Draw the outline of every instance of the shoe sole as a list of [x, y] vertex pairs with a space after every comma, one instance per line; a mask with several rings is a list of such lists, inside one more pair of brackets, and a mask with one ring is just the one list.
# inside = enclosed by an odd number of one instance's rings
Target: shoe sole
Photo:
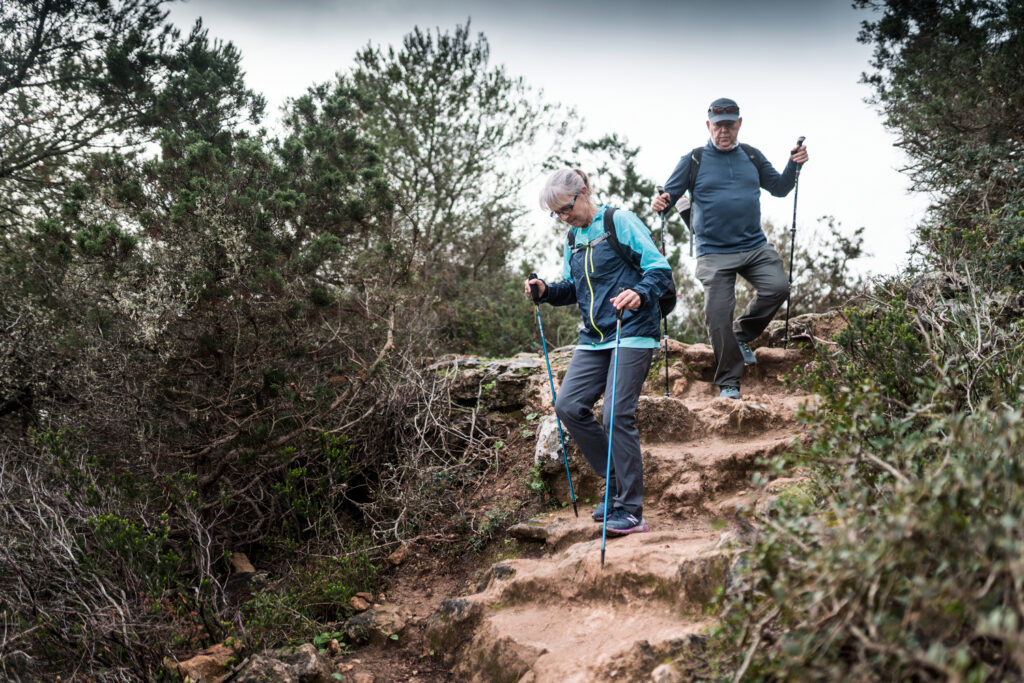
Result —
[[616, 529], [608, 528], [606, 532], [619, 535], [627, 535], [633, 533], [640, 533], [650, 531], [645, 521], [641, 521], [640, 525], [625, 529]]

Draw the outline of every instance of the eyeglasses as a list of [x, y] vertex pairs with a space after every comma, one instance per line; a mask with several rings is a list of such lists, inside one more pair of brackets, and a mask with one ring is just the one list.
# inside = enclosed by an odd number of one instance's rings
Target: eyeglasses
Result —
[[578, 191], [573, 197], [572, 201], [568, 205], [556, 210], [551, 211], [549, 215], [553, 218], [561, 218], [562, 215], [568, 215], [573, 210], [576, 200], [580, 194]]
[[738, 115], [739, 113], [739, 107], [731, 105], [729, 106], [713, 106], [708, 109], [709, 113], [713, 115], [719, 115], [723, 114]]

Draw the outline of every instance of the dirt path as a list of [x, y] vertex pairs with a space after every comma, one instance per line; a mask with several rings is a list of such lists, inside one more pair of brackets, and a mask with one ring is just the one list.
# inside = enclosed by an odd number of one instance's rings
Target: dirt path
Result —
[[[750, 478], [760, 459], [788, 448], [797, 434], [795, 411], [808, 397], [789, 393], [779, 378], [803, 360], [798, 351], [758, 348], [758, 365], [748, 369], [742, 401], [721, 399], [710, 380], [713, 357], [708, 346], [674, 344], [670, 372], [673, 396], [665, 397], [663, 384], [648, 387], [638, 410], [645, 466], [645, 517], [651, 531], [608, 540], [605, 567], [600, 564], [601, 526], [590, 519], [591, 506], [581, 502], [598, 497], [597, 479], [588, 473], [578, 453], [570, 460], [581, 500], [579, 519], [570, 507], [547, 513], [509, 529], [512, 536], [539, 544], [539, 557], [510, 559], [491, 566], [478, 593], [444, 600], [427, 621], [425, 640], [442, 656], [456, 680], [542, 682], [650, 680], [651, 671], [667, 659], [678, 656], [713, 623], [705, 608], [717, 589], [725, 584], [732, 556], [728, 541], [744, 534], [736, 513], [738, 507], [756, 504], [760, 493], [751, 489]], [[557, 462], [550, 466], [551, 482], [564, 501], [564, 469], [559, 479]]]

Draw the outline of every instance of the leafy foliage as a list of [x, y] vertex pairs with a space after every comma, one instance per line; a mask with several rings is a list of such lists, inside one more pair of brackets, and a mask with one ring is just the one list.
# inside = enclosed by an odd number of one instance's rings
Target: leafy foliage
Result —
[[803, 496], [787, 496], [763, 522], [763, 536], [745, 556], [748, 569], [726, 597], [722, 644], [732, 652], [740, 645], [743, 658], [730, 656], [734, 666], [752, 678], [854, 679], [923, 679], [1000, 680], [1019, 676], [1020, 575], [1017, 567], [1022, 546], [1016, 519], [1022, 513], [1020, 448], [1021, 430], [1021, 309], [1012, 299], [981, 296], [966, 283], [953, 293], [941, 283], [920, 282], [911, 288], [894, 283], [868, 306], [848, 311], [850, 325], [837, 339], [843, 352], [835, 357], [824, 354], [803, 378], [825, 401], [813, 416], [813, 439], [778, 468], [799, 465], [811, 474]]
[[1020, 110], [1022, 9], [1019, 2], [937, 2], [858, 2], [854, 5], [881, 11], [881, 19], [865, 22], [860, 40], [875, 43], [874, 74], [865, 77], [913, 161], [909, 171], [916, 188], [930, 192], [936, 202], [918, 234], [919, 267], [942, 269], [878, 284], [860, 306], [847, 312], [849, 327], [837, 337], [838, 353], [822, 354], [801, 380], [823, 399], [815, 413], [806, 416], [813, 429], [811, 440], [780, 467], [799, 463], [809, 475], [801, 495], [787, 496], [762, 521], [764, 534], [744, 558], [746, 569], [723, 598], [725, 619], [717, 641], [722, 664], [735, 678], [833, 680], [1008, 680], [1022, 677], [1021, 555], [1021, 428], [1022, 308], [1020, 294], [1021, 139]]
[[[0, 469], [23, 474], [4, 482], [5, 515], [0, 520], [5, 565], [26, 567], [0, 580], [0, 623], [13, 637], [0, 643], [0, 668], [18, 678], [64, 672], [69, 652], [80, 653], [89, 677], [151, 679], [168, 647], [199, 648], [225, 634], [233, 614], [223, 578], [226, 552], [238, 550], [275, 557], [335, 550], [337, 537], [356, 524], [379, 541], [458, 524], [460, 487], [479, 478], [486, 437], [468, 409], [451, 405], [447, 378], [420, 370], [419, 351], [436, 338], [422, 320], [436, 291], [423, 286], [415, 269], [394, 267], [409, 233], [395, 214], [395, 194], [378, 144], [364, 134], [360, 112], [342, 97], [320, 108], [299, 100], [287, 114], [285, 134], [278, 140], [245, 124], [261, 120], [262, 100], [244, 87], [236, 49], [209, 39], [199, 26], [185, 39], [164, 24], [154, 4], [153, 22], [139, 25], [161, 50], [153, 82], [132, 81], [133, 96], [147, 97], [147, 113], [122, 122], [113, 111], [95, 110], [89, 124], [132, 138], [132, 145], [105, 146], [94, 136], [59, 158], [64, 192], [32, 195], [31, 211], [11, 211], [0, 258], [0, 326]], [[74, 434], [81, 467], [60, 464], [60, 439], [37, 445], [31, 434]], [[32, 174], [6, 176], [20, 202], [47, 172], [41, 159]], [[51, 93], [87, 107], [91, 79]], [[104, 33], [95, 16], [69, 15], [77, 32]], [[14, 8], [44, 26], [52, 3]], [[82, 478], [86, 486], [60, 489], [64, 476]], [[310, 605], [320, 598], [297, 594], [292, 606]], [[344, 578], [328, 581], [340, 601]], [[26, 104], [45, 114], [46, 97]], [[98, 66], [90, 79], [114, 78]], [[44, 625], [33, 623], [37, 613], [51, 615]], [[85, 60], [93, 43], [82, 43]]]
[[863, 80], [875, 88], [875, 101], [884, 111], [887, 124], [900, 136], [899, 144], [913, 160], [907, 170], [915, 188], [937, 198], [929, 218], [919, 229], [919, 251], [947, 267], [965, 258], [977, 273], [985, 272], [995, 284], [1019, 286], [1024, 279], [1024, 252], [1019, 241], [1024, 213], [1024, 197], [1021, 193], [1024, 147], [1024, 74], [1019, 67], [1024, 59], [1024, 7], [1016, 0], [922, 0], [911, 2], [856, 1], [855, 6], [882, 13], [879, 18], [863, 22], [860, 41], [874, 45], [873, 69]]
[[[344, 133], [338, 127], [340, 116], [376, 147], [392, 205], [386, 234], [360, 236], [358, 246], [367, 259], [353, 274], [356, 278], [386, 279], [390, 287], [400, 287], [407, 302], [403, 324], [410, 341], [456, 350], [470, 348], [487, 353], [513, 353], [536, 343], [534, 332], [509, 315], [493, 316], [519, 289], [514, 283], [520, 275], [508, 259], [517, 252], [526, 211], [519, 201], [522, 188], [535, 176], [549, 148], [559, 146], [574, 115], [557, 106], [540, 102], [523, 80], [509, 76], [503, 67], [490, 65], [490, 47], [482, 34], [473, 39], [468, 23], [451, 32], [412, 30], [399, 47], [366, 47], [357, 54], [354, 67], [331, 83], [318, 85], [293, 102], [289, 122], [295, 133], [325, 141]], [[388, 309], [396, 296], [381, 296], [380, 307]], [[530, 319], [520, 296], [520, 318]]]

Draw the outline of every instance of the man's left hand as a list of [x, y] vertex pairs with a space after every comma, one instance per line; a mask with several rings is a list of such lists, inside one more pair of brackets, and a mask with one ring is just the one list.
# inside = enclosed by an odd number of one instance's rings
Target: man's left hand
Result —
[[790, 160], [797, 164], [804, 164], [808, 161], [809, 157], [805, 146], [800, 146], [792, 149]]
[[626, 289], [610, 300], [617, 310], [630, 310], [641, 307], [642, 302], [641, 295], [630, 289]]

